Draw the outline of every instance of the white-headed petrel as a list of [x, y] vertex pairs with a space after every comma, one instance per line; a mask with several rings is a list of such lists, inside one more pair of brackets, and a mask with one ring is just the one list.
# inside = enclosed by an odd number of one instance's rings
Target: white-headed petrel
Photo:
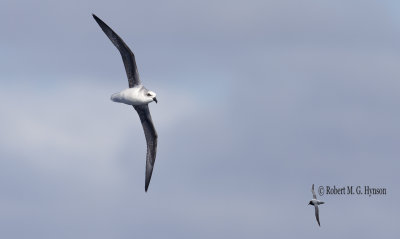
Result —
[[315, 208], [315, 213], [316, 219], [320, 227], [319, 214], [319, 210], [318, 205], [323, 204], [324, 204], [324, 202], [317, 200], [316, 194], [314, 190], [314, 183], [312, 186], [312, 190], [311, 190], [313, 195], [313, 199], [310, 201], [308, 205], [313, 205]]
[[138, 72], [134, 54], [119, 36], [107, 25], [93, 13], [94, 18], [104, 32], [121, 54], [128, 80], [129, 88], [126, 89], [112, 95], [111, 100], [115, 102], [123, 103], [128, 105], [132, 105], [138, 114], [143, 127], [147, 145], [145, 187], [145, 191], [147, 192], [151, 178], [156, 156], [157, 146], [157, 133], [153, 124], [148, 105], [149, 103], [155, 101], [157, 104], [156, 94], [153, 92], [145, 88], [141, 83]]

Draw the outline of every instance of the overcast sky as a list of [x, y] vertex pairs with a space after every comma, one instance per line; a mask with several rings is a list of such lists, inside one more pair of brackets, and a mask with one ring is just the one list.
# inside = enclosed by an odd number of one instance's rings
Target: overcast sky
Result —
[[[333, 238], [399, 238], [400, 107], [400, 4], [396, 1], [287, 1], [248, 0], [158, 1], [17, 1], [1, 0], [0, 5], [0, 238], [68, 239], [73, 238]], [[141, 79], [148, 89], [156, 92], [159, 103], [149, 105], [160, 138], [156, 163], [148, 193], [144, 193], [144, 180], [146, 145], [139, 119], [132, 107], [111, 102], [110, 95], [129, 86], [119, 53], [92, 18], [93, 12], [119, 34], [135, 53]], [[326, 203], [320, 207], [321, 228], [316, 224], [313, 207], [307, 205], [312, 196], [310, 190], [313, 183], [317, 186], [360, 186], [387, 187], [387, 195], [326, 195], [317, 197]]]

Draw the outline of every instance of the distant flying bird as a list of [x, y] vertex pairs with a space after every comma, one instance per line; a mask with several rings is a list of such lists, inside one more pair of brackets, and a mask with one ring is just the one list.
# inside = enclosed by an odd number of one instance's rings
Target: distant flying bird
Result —
[[113, 30], [94, 14], [92, 14], [94, 18], [104, 32], [121, 54], [130, 87], [118, 93], [112, 94], [111, 99], [112, 101], [129, 105], [132, 105], [138, 114], [143, 127], [147, 145], [146, 165], [145, 186], [145, 191], [147, 192], [151, 178], [156, 156], [158, 135], [153, 124], [149, 109], [148, 104], [155, 101], [157, 104], [156, 93], [147, 89], [142, 85], [137, 68], [134, 54], [124, 42]]
[[313, 195], [313, 199], [310, 201], [308, 205], [313, 205], [315, 208], [315, 213], [316, 219], [320, 227], [319, 214], [319, 210], [318, 205], [323, 204], [324, 204], [324, 202], [317, 200], [316, 194], [314, 190], [314, 183], [312, 186], [312, 190], [311, 190]]

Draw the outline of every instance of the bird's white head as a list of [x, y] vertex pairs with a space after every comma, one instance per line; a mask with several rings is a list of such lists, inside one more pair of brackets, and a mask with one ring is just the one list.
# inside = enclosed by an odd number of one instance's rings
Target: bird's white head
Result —
[[148, 101], [148, 103], [153, 102], [151, 101], [155, 101], [157, 104], [158, 102], [156, 98], [156, 93], [152, 91], [147, 91], [145, 95], [146, 101]]

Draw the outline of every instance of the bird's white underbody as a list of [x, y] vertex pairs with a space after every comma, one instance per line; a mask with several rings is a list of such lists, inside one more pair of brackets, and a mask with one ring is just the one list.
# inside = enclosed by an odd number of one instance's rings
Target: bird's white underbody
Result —
[[132, 88], [128, 88], [123, 90], [120, 92], [116, 93], [111, 96], [111, 100], [115, 102], [122, 103], [130, 105], [134, 105], [134, 106], [147, 104], [156, 101], [156, 95], [153, 91], [149, 91], [141, 85]]

